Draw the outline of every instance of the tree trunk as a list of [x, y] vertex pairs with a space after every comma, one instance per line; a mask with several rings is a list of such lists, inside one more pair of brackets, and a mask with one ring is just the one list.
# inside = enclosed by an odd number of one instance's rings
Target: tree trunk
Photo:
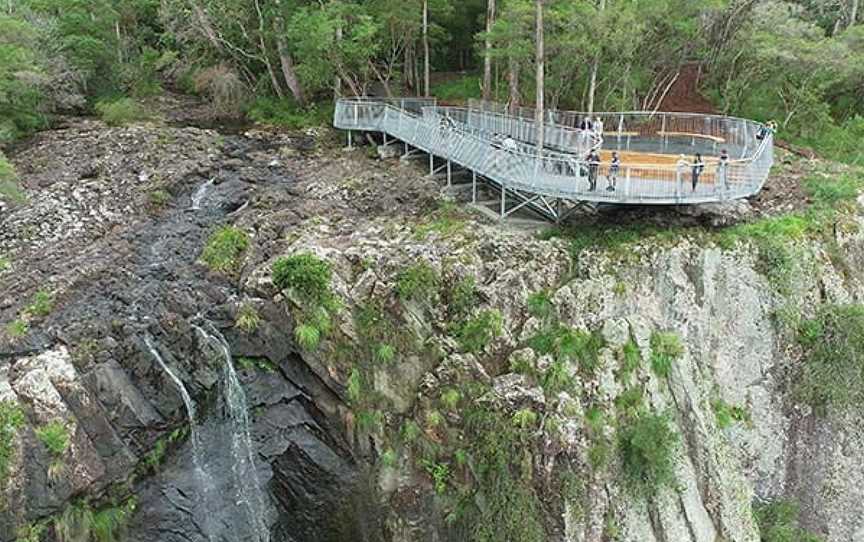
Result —
[[509, 97], [508, 106], [511, 113], [515, 111], [517, 107], [519, 107], [521, 99], [519, 89], [520, 66], [516, 58], [512, 56], [509, 58], [508, 75], [507, 73], [509, 92]]
[[847, 28], [849, 28], [856, 24], [857, 20], [858, 13], [859, 7], [859, 0], [851, 0], [850, 17], [849, 24]]
[[492, 44], [489, 35], [494, 24], [496, 12], [496, 0], [487, 0], [486, 32], [487, 34], [485, 41], [484, 69], [482, 95], [483, 100], [490, 101], [492, 94], [492, 63], [491, 54]]
[[536, 0], [536, 97], [535, 116], [537, 149], [540, 154], [545, 146], [545, 110], [544, 106], [545, 90], [545, 57], [543, 4], [543, 0]]
[[428, 20], [429, 16], [428, 9], [428, 0], [423, 0], [423, 26], [422, 30], [423, 36], [424, 62], [424, 97], [430, 97], [430, 53], [428, 33]]
[[[587, 112], [591, 115], [594, 111], [596, 90], [597, 86], [597, 77], [599, 69], [600, 59], [600, 52], [598, 51], [593, 58], [590, 75], [588, 102]], [[599, 8], [601, 13], [605, 10], [606, 2], [605, 0], [600, 0]]]
[[[342, 81], [338, 74], [334, 77], [334, 97], [337, 98], [341, 97], [342, 93]], [[342, 22], [341, 17], [336, 29], [336, 33], [335, 37], [337, 44], [341, 43], [343, 36], [343, 29]]]
[[283, 76], [291, 93], [298, 105], [302, 106], [306, 105], [305, 95], [299, 80], [297, 76], [292, 57], [290, 53], [287, 49], [287, 45], [280, 33], [277, 39], [277, 44]]

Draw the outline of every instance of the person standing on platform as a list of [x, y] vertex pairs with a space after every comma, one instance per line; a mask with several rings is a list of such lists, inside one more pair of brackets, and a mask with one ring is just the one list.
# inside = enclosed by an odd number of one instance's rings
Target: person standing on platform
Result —
[[588, 169], [589, 191], [595, 191], [596, 187], [600, 164], [600, 157], [596, 150], [592, 150], [588, 155], [587, 159], [588, 165]]
[[680, 194], [683, 184], [684, 176], [691, 165], [687, 161], [685, 154], [681, 154], [676, 164], [676, 187], [675, 185], [676, 196]]
[[617, 152], [613, 151], [607, 179], [608, 184], [607, 191], [615, 191], [617, 184], [617, 178], [619, 174], [620, 168], [620, 158]]
[[692, 190], [695, 192], [697, 186], [701, 175], [705, 168], [705, 164], [702, 158], [701, 154], [697, 153], [695, 156], [694, 162], [692, 165]]
[[600, 117], [599, 116], [594, 119], [593, 125], [593, 131], [596, 136], [603, 137], [604, 125]]
[[727, 149], [722, 149], [720, 153], [717, 169], [718, 175], [718, 185], [725, 191], [729, 189], [728, 178], [729, 156]]

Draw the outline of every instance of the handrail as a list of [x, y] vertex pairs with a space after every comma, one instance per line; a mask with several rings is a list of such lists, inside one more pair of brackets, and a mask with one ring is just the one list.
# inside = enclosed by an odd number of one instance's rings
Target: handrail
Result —
[[[756, 146], [746, 140], [755, 122], [724, 119], [718, 126], [745, 133], [735, 135], [732, 147], [742, 158], [728, 160], [723, 166], [710, 158], [698, 172], [688, 163], [665, 164], [625, 162], [614, 168], [608, 163], [588, 164], [583, 156], [593, 143], [581, 139], [582, 130], [556, 124], [544, 125], [549, 141], [558, 147], [537, 152], [531, 147], [536, 131], [532, 120], [462, 107], [440, 107], [433, 100], [349, 98], [337, 101], [334, 123], [337, 128], [385, 132], [413, 146], [456, 163], [502, 186], [538, 195], [571, 199], [625, 203], [701, 203], [749, 196], [761, 190], [773, 162], [773, 140], [770, 134]], [[510, 150], [496, 147], [492, 135], [501, 133], [516, 134], [527, 148]], [[640, 139], [639, 144], [661, 144], [660, 139], [649, 131], [645, 142]], [[609, 147], [622, 146], [621, 136], [615, 141], [615, 131], [610, 131]], [[409, 102], [413, 108], [421, 104], [419, 115], [403, 106]], [[598, 190], [599, 179], [605, 179], [608, 184], [605, 191]], [[616, 113], [621, 124], [628, 119], [625, 113]], [[453, 122], [442, 123], [441, 116], [449, 117]], [[640, 121], [649, 115], [642, 111]], [[698, 120], [698, 115], [687, 115]]]

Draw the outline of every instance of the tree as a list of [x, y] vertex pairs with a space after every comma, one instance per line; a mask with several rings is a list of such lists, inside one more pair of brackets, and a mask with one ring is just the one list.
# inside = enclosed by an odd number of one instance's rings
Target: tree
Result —
[[545, 74], [544, 21], [544, 0], [536, 0], [536, 92], [535, 121], [537, 133], [536, 137], [537, 143], [538, 154], [542, 153], [545, 145], [544, 104], [545, 92], [544, 88]]
[[422, 36], [424, 55], [424, 96], [430, 96], [430, 58], [429, 35], [429, 11], [428, 0], [422, 0]]
[[484, 68], [482, 88], [482, 99], [487, 101], [491, 99], [492, 89], [492, 56], [491, 52], [492, 46], [492, 42], [490, 36], [495, 21], [496, 9], [496, 4], [495, 0], [487, 0], [486, 26], [486, 30], [484, 54]]

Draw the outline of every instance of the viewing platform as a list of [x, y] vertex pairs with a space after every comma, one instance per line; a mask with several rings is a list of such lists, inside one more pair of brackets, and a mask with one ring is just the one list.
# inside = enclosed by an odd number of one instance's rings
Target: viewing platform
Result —
[[[453, 165], [471, 172], [475, 202], [478, 181], [500, 192], [502, 217], [526, 206], [552, 220], [561, 220], [575, 206], [584, 202], [629, 205], [679, 205], [709, 203], [749, 197], [761, 191], [773, 164], [773, 136], [769, 130], [762, 139], [756, 137], [763, 125], [753, 121], [714, 115], [656, 112], [592, 113], [603, 121], [603, 132], [579, 129], [587, 114], [576, 112], [546, 111], [543, 150], [536, 148], [537, 132], [533, 109], [521, 108], [510, 111], [498, 103], [471, 101], [467, 107], [440, 107], [434, 99], [410, 98], [349, 98], [337, 100], [333, 126], [351, 132], [380, 132], [405, 144], [406, 153], [415, 148], [429, 155], [431, 173], [446, 168], [449, 182]], [[700, 154], [704, 163], [693, 186], [695, 154]], [[611, 162], [612, 151], [619, 155], [620, 164], [616, 169]], [[588, 160], [590, 151], [596, 151], [600, 162]], [[724, 149], [728, 157], [724, 165], [719, 157]], [[447, 162], [435, 169], [435, 157]]]

